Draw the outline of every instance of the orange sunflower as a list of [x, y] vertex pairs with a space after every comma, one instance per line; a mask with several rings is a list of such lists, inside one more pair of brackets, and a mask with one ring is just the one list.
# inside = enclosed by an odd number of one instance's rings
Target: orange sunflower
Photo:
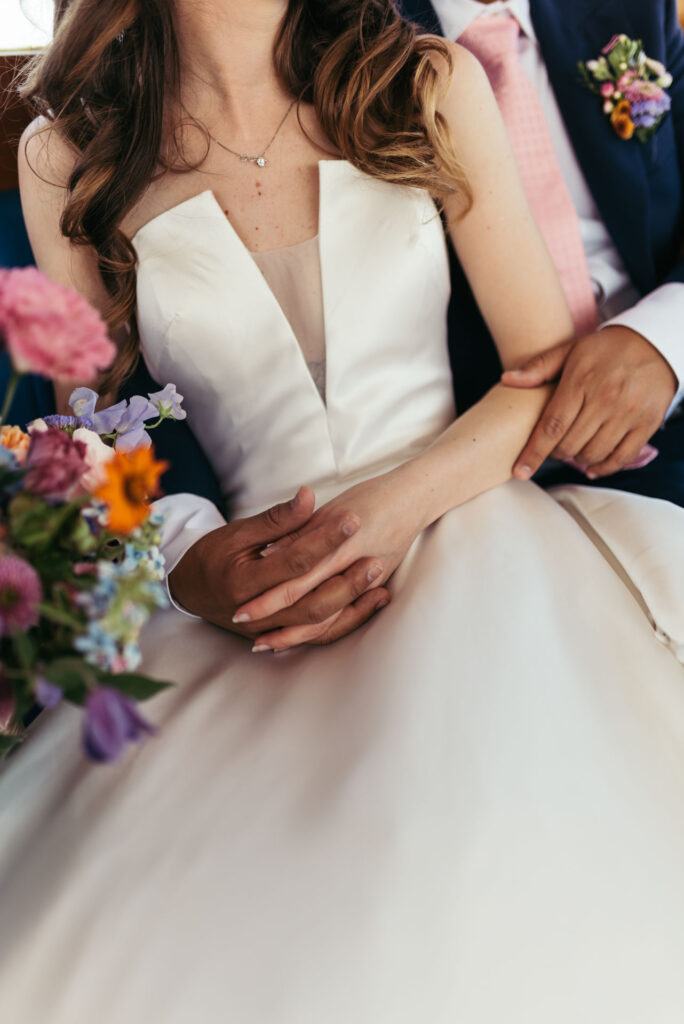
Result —
[[148, 514], [150, 500], [158, 494], [160, 477], [168, 467], [168, 463], [155, 460], [153, 447], [140, 447], [130, 452], [115, 451], [113, 459], [103, 466], [105, 477], [104, 481], [94, 492], [94, 496], [108, 506], [107, 526], [114, 533], [128, 534], [145, 521]]

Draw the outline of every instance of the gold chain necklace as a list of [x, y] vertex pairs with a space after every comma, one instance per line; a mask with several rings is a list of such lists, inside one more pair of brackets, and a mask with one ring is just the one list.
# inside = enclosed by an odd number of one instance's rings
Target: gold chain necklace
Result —
[[[270, 140], [259, 155], [254, 156], [236, 151], [226, 145], [217, 138], [207, 129], [210, 139], [227, 152], [239, 158], [242, 163], [251, 163], [256, 165], [261, 168], [266, 167], [269, 162], [266, 158], [266, 154], [269, 150], [283, 127], [289, 115], [297, 101], [294, 99], [288, 108]], [[191, 116], [186, 109], [187, 116]]]

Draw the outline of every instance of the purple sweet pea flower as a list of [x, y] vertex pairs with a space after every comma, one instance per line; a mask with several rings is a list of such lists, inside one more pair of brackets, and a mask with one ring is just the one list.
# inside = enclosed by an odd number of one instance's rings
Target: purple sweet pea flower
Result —
[[124, 413], [116, 427], [117, 438], [114, 446], [119, 450], [130, 451], [142, 446], [147, 447], [151, 446], [151, 440], [144, 427], [145, 422], [158, 416], [157, 408], [147, 399], [142, 396], [133, 396], [130, 400]]
[[58, 706], [63, 697], [63, 690], [59, 687], [51, 683], [43, 677], [38, 677], [34, 690], [34, 694], [36, 702], [45, 709], [53, 709]]
[[114, 445], [115, 449], [119, 451], [130, 452], [141, 447], [149, 448], [152, 443], [150, 436], [144, 428], [144, 425], [139, 425], [138, 427], [124, 434], [119, 435], [116, 440]]
[[153, 726], [143, 718], [134, 702], [119, 691], [109, 687], [99, 687], [91, 692], [86, 701], [84, 722], [83, 741], [86, 752], [93, 760], [100, 762], [112, 761], [118, 758], [127, 742], [137, 742], [156, 732]]
[[91, 389], [86, 387], [78, 387], [71, 393], [68, 404], [72, 409], [74, 416], [78, 418], [86, 418], [92, 421], [95, 415], [95, 407], [99, 397], [98, 393]]
[[126, 400], [124, 400], [98, 412], [94, 413], [93, 418], [94, 429], [99, 434], [110, 434], [115, 432], [126, 414], [128, 404]]
[[180, 407], [184, 397], [178, 393], [174, 384], [168, 383], [164, 389], [158, 392], [149, 394], [149, 398], [158, 410], [160, 415], [176, 420], [182, 420], [186, 418], [187, 412]]

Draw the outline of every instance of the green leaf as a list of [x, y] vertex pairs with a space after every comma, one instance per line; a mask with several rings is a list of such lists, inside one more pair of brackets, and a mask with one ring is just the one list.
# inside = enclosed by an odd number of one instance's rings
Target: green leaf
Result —
[[63, 690], [67, 700], [80, 706], [84, 703], [90, 689], [98, 683], [98, 676], [93, 668], [76, 655], [57, 659], [41, 667], [41, 673], [49, 681]]
[[43, 617], [54, 623], [66, 626], [76, 631], [81, 632], [84, 627], [83, 621], [71, 614], [53, 605], [41, 602], [38, 606], [40, 612]]
[[115, 674], [98, 671], [98, 676], [101, 682], [139, 701], [144, 701], [173, 686], [172, 683], [153, 680], [145, 676], [133, 673], [125, 673]]
[[24, 671], [29, 672], [33, 669], [37, 656], [37, 645], [34, 637], [30, 633], [18, 632], [12, 636], [12, 644], [16, 658], [19, 664]]

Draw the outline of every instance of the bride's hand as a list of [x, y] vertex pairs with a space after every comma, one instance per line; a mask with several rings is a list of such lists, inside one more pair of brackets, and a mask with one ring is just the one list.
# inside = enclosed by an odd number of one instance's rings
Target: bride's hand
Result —
[[[263, 557], [270, 557], [295, 540], [301, 544], [307, 535], [344, 511], [356, 515], [361, 523], [358, 531], [329, 556], [323, 559], [311, 570], [267, 591], [237, 609], [234, 621], [257, 627], [259, 622], [300, 601], [302, 597], [361, 559], [371, 559], [369, 578], [372, 587], [382, 586], [402, 561], [414, 539], [425, 526], [425, 516], [414, 487], [408, 484], [402, 468], [398, 469], [354, 486], [320, 508], [303, 528], [264, 550]], [[255, 647], [261, 650], [281, 651], [308, 641], [307, 627], [298, 626], [263, 633], [255, 638]]]

